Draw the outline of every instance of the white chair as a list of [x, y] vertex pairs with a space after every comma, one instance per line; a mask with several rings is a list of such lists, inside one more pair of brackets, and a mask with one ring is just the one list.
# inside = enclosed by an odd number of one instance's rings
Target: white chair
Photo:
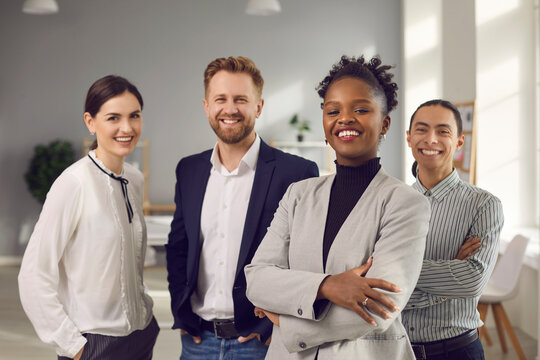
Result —
[[[506, 331], [520, 360], [521, 359], [526, 360], [525, 356], [506, 313], [501, 302], [513, 298], [517, 293], [517, 285], [522, 265], [523, 259], [529, 239], [521, 235], [516, 235], [508, 245], [504, 253], [497, 264], [490, 279], [479, 300], [478, 309], [482, 321], [485, 323], [488, 310], [490, 303], [492, 306], [497, 330], [503, 352], [507, 354], [507, 347], [503, 327]], [[492, 342], [485, 325], [479, 329], [480, 337], [484, 337], [488, 345], [491, 346]]]

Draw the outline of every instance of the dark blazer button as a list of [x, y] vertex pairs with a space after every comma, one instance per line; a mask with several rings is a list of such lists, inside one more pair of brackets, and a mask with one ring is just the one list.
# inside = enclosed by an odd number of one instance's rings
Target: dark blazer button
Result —
[[300, 315], [300, 317], [303, 313], [302, 309], [299, 308], [297, 311], [298, 315]]
[[299, 344], [300, 348], [305, 349], [307, 345], [303, 342], [300, 342]]

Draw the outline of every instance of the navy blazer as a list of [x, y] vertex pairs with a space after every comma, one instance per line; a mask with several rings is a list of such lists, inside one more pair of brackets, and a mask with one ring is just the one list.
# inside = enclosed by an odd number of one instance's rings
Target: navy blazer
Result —
[[[200, 254], [202, 245], [200, 241], [200, 223], [202, 206], [206, 188], [212, 166], [210, 160], [212, 149], [181, 159], [176, 169], [176, 179], [175, 200], [176, 208], [166, 249], [169, 289], [171, 296], [171, 306], [174, 319], [173, 329], [181, 328], [198, 337], [201, 333], [201, 318], [192, 311], [190, 297], [197, 286]], [[318, 169], [315, 163], [297, 156], [285, 153], [269, 146], [261, 140], [258, 160], [244, 227], [233, 290], [233, 298], [236, 330], [242, 337], [254, 332], [261, 334], [264, 340], [269, 337], [273, 326], [269, 320], [256, 317], [253, 312], [255, 306], [246, 298], [246, 281], [243, 269], [251, 260], [266, 232], [281, 199], [290, 184], [308, 178], [318, 176]]]

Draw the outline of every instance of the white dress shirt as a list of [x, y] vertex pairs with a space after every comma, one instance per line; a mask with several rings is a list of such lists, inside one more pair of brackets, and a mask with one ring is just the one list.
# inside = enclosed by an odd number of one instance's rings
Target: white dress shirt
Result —
[[234, 319], [234, 308], [232, 292], [246, 216], [258, 158], [261, 140], [257, 135], [255, 140], [234, 171], [230, 172], [220, 163], [217, 144], [214, 148], [211, 158], [212, 167], [203, 202], [201, 217], [201, 241], [202, 245], [197, 288], [190, 299], [193, 311], [202, 318], [208, 321], [216, 319]]
[[[125, 336], [148, 325], [152, 317], [152, 300], [147, 294], [142, 277], [143, 265], [146, 248], [146, 229], [142, 212], [142, 200], [143, 178], [141, 173], [129, 164], [125, 164], [121, 175], [128, 180], [128, 194], [134, 213], [132, 223], [129, 222], [120, 182], [113, 179], [99, 169], [88, 157], [84, 157], [64, 171], [52, 185], [26, 250], [19, 275], [19, 288], [22, 305], [41, 340], [55, 346], [58, 355], [72, 357], [87, 343], [82, 333], [94, 333], [112, 336]], [[111, 173], [92, 151], [90, 155], [102, 168]]]

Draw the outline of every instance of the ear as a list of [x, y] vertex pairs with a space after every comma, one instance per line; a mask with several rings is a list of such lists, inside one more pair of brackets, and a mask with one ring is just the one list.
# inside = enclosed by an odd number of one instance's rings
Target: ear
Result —
[[264, 99], [261, 98], [258, 103], [257, 106], [257, 112], [256, 117], [258, 118], [260, 115], [262, 111], [262, 109], [264, 105]]
[[205, 112], [205, 113], [208, 119], [210, 117], [209, 114], [209, 106], [207, 101], [206, 98], [203, 98], [203, 104]]
[[409, 130], [406, 130], [406, 140], [409, 147], [410, 148], [412, 148], [411, 142], [411, 138]]
[[386, 115], [383, 119], [382, 123], [381, 134], [383, 135], [387, 133], [389, 129], [391, 123], [391, 119], [389, 115]]
[[458, 139], [456, 147], [456, 150], [458, 150], [463, 146], [465, 139], [465, 135], [463, 134], [459, 136]]
[[87, 112], [85, 112], [83, 116], [83, 117], [85, 124], [90, 132], [94, 134], [95, 132], [96, 134], [95, 125], [95, 121], [91, 115]]

